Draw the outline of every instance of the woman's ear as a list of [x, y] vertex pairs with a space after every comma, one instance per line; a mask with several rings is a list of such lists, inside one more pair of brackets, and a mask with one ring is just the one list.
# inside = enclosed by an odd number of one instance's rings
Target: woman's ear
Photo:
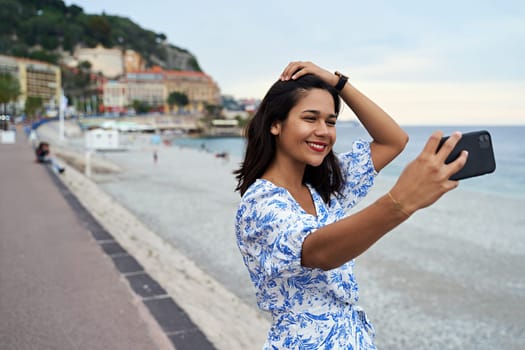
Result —
[[277, 121], [273, 123], [272, 124], [270, 130], [271, 134], [275, 136], [279, 136], [279, 135], [281, 131], [281, 121]]

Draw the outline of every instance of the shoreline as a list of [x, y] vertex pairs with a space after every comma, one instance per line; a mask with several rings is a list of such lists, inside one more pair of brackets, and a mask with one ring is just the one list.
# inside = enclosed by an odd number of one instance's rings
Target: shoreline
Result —
[[[402, 349], [409, 343], [412, 348], [439, 349], [471, 348], [488, 349], [492, 346], [512, 349], [525, 346], [525, 310], [519, 307], [525, 300], [525, 282], [518, 268], [525, 255], [524, 231], [520, 211], [524, 201], [471, 192], [460, 189], [451, 192], [433, 206], [420, 212], [385, 237], [364, 254], [357, 258], [356, 275], [361, 287], [360, 305], [364, 307], [377, 331], [377, 345], [388, 349]], [[123, 172], [94, 176], [95, 185], [116, 203], [127, 208], [128, 214], [135, 218], [122, 219], [125, 231], [140, 225], [146, 226], [152, 235], [138, 245], [151, 246], [153, 258], [146, 251], [138, 252], [151, 260], [152, 268], [162, 270], [151, 274], [162, 283], [180, 284], [172, 288], [179, 288], [192, 264], [213, 277], [214, 287], [204, 283], [194, 285], [196, 289], [204, 288], [209, 293], [187, 304], [183, 298], [196, 296], [197, 290], [188, 289], [177, 291], [166, 288], [180, 304], [194, 309], [186, 311], [215, 345], [218, 340], [211, 333], [228, 331], [232, 334], [248, 332], [252, 338], [244, 343], [245, 348], [263, 344], [269, 322], [256, 308], [253, 288], [234, 242], [233, 215], [239, 196], [233, 192], [234, 181], [231, 170], [238, 160], [222, 161], [211, 154], [192, 149], [143, 145], [127, 152], [106, 154], [103, 158], [118, 165]], [[222, 296], [232, 296], [244, 306], [252, 316], [243, 318], [230, 314], [213, 325], [206, 324], [213, 302], [219, 300], [211, 289], [217, 287], [227, 291]], [[184, 268], [169, 278], [161, 268], [164, 256], [174, 254], [167, 246], [182, 252], [192, 263], [188, 265], [173, 263]], [[392, 185], [391, 180], [380, 175], [370, 195], [356, 210], [374, 200]], [[151, 152], [156, 147], [159, 151], [159, 162], [154, 166]], [[225, 308], [236, 308], [233, 303]]]

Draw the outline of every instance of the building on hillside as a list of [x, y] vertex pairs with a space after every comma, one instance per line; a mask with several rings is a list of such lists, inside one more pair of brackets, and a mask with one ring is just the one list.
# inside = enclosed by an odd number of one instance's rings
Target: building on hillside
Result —
[[[189, 103], [188, 108], [192, 111], [196, 111], [200, 112], [204, 111], [206, 105], [220, 105], [221, 101], [220, 90], [216, 82], [208, 75], [202, 72], [190, 71], [165, 71], [167, 96], [168, 95], [173, 92], [178, 92], [183, 93], [188, 97]], [[170, 109], [166, 104], [166, 110]]]
[[26, 101], [28, 97], [37, 97], [42, 99], [45, 108], [58, 108], [61, 98], [61, 71], [59, 67], [45, 62], [29, 59], [10, 56], [0, 55], [0, 72], [7, 72], [12, 74], [19, 82], [21, 93], [13, 107], [15, 108], [15, 113], [17, 114], [24, 110]]
[[130, 49], [127, 49], [124, 53], [124, 71], [126, 72], [130, 72], [144, 70], [145, 68], [145, 62], [141, 55], [135, 51]]
[[[114, 81], [107, 79], [117, 79], [122, 77], [125, 72], [130, 71], [134, 71], [143, 69], [145, 63], [141, 55], [133, 50], [127, 50], [123, 53], [121, 49], [115, 48], [109, 49], [99, 45], [94, 48], [78, 48], [75, 50], [74, 57], [63, 57], [63, 64], [69, 67], [68, 75], [81, 75], [82, 68], [78, 66], [80, 62], [86, 61], [91, 64], [89, 76], [89, 81], [86, 86], [75, 86], [70, 84], [64, 87], [74, 106], [81, 115], [88, 115], [102, 113], [125, 113], [130, 103], [128, 100], [127, 86], [124, 87], [125, 94], [120, 93], [121, 86], [117, 87]], [[76, 79], [70, 79], [70, 81], [76, 81]], [[107, 85], [107, 81], [113, 81]], [[110, 106], [108, 109], [104, 106]]]
[[103, 88], [103, 112], [113, 114], [118, 114], [118, 115], [126, 113], [129, 105], [130, 105], [130, 101], [128, 97], [128, 84], [123, 82], [114, 80], [109, 80], [111, 81], [107, 81]]
[[91, 72], [100, 73], [107, 78], [115, 78], [122, 75], [124, 72], [124, 68], [123, 55], [121, 50], [117, 48], [105, 48], [101, 45], [99, 45], [94, 48], [76, 48], [74, 55], [77, 61], [77, 62], [88, 61], [91, 65]]
[[146, 104], [158, 111], [164, 111], [164, 105], [167, 97], [165, 84], [164, 83], [164, 72], [159, 68], [157, 67], [152, 69], [126, 73], [125, 78], [121, 81], [127, 85], [127, 96], [129, 103], [133, 103], [133, 101], [138, 101]]
[[166, 71], [159, 67], [155, 67], [150, 69], [128, 72], [117, 82], [116, 81], [108, 82], [104, 87], [104, 111], [120, 113], [136, 101], [142, 102], [150, 106], [153, 110], [162, 112], [170, 110], [167, 102], [169, 94], [173, 92], [179, 92], [183, 93], [187, 96], [189, 101], [188, 105], [184, 107], [185, 111], [192, 113], [204, 111], [206, 105], [220, 105], [220, 91], [218, 86], [211, 77], [202, 72], [186, 71]]
[[64, 66], [62, 68], [63, 85], [62, 86], [65, 94], [68, 98], [73, 111], [73, 115], [83, 116], [97, 114], [100, 112], [103, 105], [103, 89], [108, 79], [100, 74], [95, 74], [88, 70], [75, 67], [71, 68]]

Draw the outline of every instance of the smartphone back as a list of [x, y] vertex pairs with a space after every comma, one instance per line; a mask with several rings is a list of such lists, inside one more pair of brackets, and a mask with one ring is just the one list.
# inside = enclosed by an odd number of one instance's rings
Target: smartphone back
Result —
[[[461, 170], [450, 177], [451, 180], [459, 180], [482, 175], [494, 172], [496, 167], [491, 136], [489, 132], [485, 130], [463, 133], [459, 141], [445, 161], [447, 164], [455, 160], [460, 155], [461, 151], [466, 150], [468, 151], [468, 156], [466, 164]], [[448, 137], [444, 137], [441, 141], [440, 148], [443, 143]]]

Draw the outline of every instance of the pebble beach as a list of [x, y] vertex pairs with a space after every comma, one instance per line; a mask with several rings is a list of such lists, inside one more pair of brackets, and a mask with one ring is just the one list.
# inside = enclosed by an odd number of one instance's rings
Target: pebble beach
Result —
[[[385, 237], [356, 260], [356, 276], [360, 284], [360, 305], [365, 309], [376, 329], [377, 347], [382, 349], [525, 349], [525, 275], [522, 270], [525, 259], [525, 220], [523, 216], [524, 200], [471, 192], [460, 187], [446, 195], [432, 207], [420, 211]], [[235, 243], [234, 218], [239, 196], [234, 192], [235, 182], [232, 172], [241, 160], [233, 157], [223, 159], [203, 150], [150, 144], [148, 136], [138, 137], [126, 151], [97, 153], [96, 157], [121, 169], [119, 172], [95, 173], [89, 179], [74, 169], [67, 169], [65, 180], [86, 198], [98, 191], [92, 200], [93, 209], [105, 202], [106, 208], [95, 214], [110, 225], [120, 221], [111, 217], [111, 206], [118, 207], [129, 216], [120, 216], [122, 235], [150, 265], [161, 284], [166, 285], [180, 304], [189, 308], [188, 313], [219, 349], [258, 349], [262, 347], [269, 322], [256, 308], [253, 288]], [[354, 210], [359, 210], [387, 191], [393, 184], [392, 179], [379, 175], [372, 193]], [[129, 233], [140, 226], [144, 228], [132, 238]], [[158, 156], [157, 162], [152, 158], [155, 150]]]

